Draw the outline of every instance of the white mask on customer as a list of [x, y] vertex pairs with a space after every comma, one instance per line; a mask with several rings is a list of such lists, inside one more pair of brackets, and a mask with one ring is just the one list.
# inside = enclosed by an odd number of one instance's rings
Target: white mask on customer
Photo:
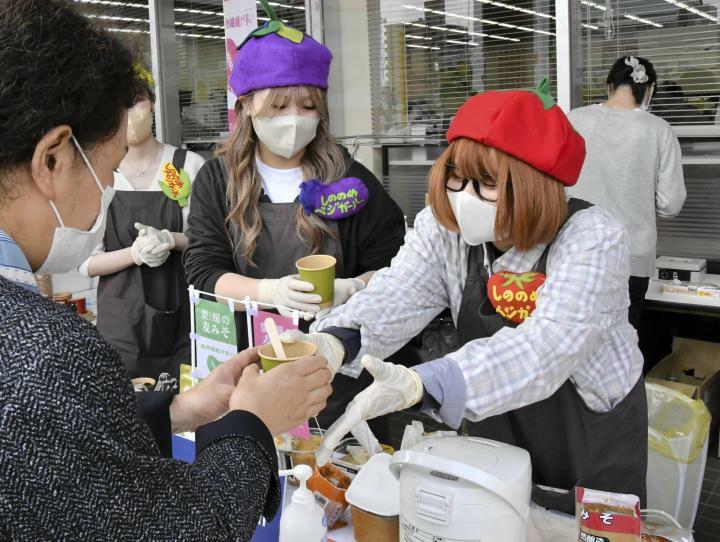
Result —
[[469, 245], [474, 246], [495, 240], [494, 230], [497, 211], [496, 207], [487, 203], [463, 190], [459, 192], [448, 191], [447, 195], [458, 224], [462, 238]]
[[288, 159], [296, 155], [303, 149], [315, 138], [320, 118], [297, 115], [282, 115], [269, 117], [253, 117], [252, 122], [257, 136], [267, 147], [273, 153]]
[[105, 232], [108, 210], [115, 193], [112, 187], [103, 188], [95, 171], [81, 147], [73, 135], [72, 140], [89, 170], [101, 194], [101, 203], [98, 216], [90, 231], [83, 231], [76, 228], [70, 228], [65, 226], [56, 206], [53, 201], [48, 201], [57, 219], [60, 226], [55, 229], [50, 252], [41, 267], [37, 270], [37, 274], [52, 273], [65, 273], [81, 265], [92, 253], [96, 246], [102, 243]]

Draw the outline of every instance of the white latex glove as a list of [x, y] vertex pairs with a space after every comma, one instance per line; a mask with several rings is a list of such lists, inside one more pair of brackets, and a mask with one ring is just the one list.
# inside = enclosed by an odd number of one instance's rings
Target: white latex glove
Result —
[[144, 264], [153, 268], [158, 267], [166, 261], [171, 251], [169, 244], [160, 241], [159, 238], [153, 235], [148, 235], [146, 230], [141, 229], [131, 248], [131, 255], [136, 265], [140, 265]]
[[[340, 306], [344, 304], [356, 293], [365, 288], [366, 285], [364, 281], [358, 278], [350, 278], [346, 279], [335, 279], [334, 284], [334, 298], [332, 308]], [[331, 308], [323, 309], [317, 312], [316, 317], [318, 319], [322, 318], [330, 312]]]
[[328, 430], [316, 454], [316, 461], [319, 466], [325, 465], [329, 460], [333, 452], [345, 435], [362, 422], [386, 414], [408, 408], [420, 402], [424, 394], [424, 388], [421, 378], [415, 371], [396, 364], [386, 362], [366, 354], [361, 361], [366, 370], [372, 374], [374, 381], [369, 387], [357, 395], [348, 406], [345, 412]]
[[285, 331], [281, 336], [281, 341], [285, 343], [293, 343], [303, 341], [310, 342], [318, 346], [317, 355], [324, 357], [328, 363], [328, 368], [331, 372], [331, 380], [341, 367], [345, 354], [344, 346], [340, 340], [334, 336], [326, 333], [314, 333], [306, 334], [298, 330]]
[[319, 305], [322, 300], [321, 295], [308, 293], [314, 290], [314, 284], [300, 280], [298, 275], [290, 275], [279, 279], [261, 279], [258, 288], [258, 301], [297, 310], [303, 312], [303, 319], [308, 320], [313, 318], [320, 308]]
[[134, 223], [134, 227], [138, 230], [138, 234], [145, 230], [145, 235], [152, 237], [153, 236], [157, 238], [160, 243], [167, 243], [171, 250], [175, 249], [176, 244], [174, 236], [167, 229], [163, 230], [159, 230], [151, 226], [144, 225], [139, 222]]

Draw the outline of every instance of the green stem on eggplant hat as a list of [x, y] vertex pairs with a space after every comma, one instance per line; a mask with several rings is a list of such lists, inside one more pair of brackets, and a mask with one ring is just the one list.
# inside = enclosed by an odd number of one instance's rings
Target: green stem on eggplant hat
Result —
[[278, 20], [279, 20], [278, 16], [274, 10], [267, 1], [268, 0], [259, 0], [260, 3], [271, 21]]
[[257, 28], [251, 32], [237, 48], [238, 50], [252, 38], [258, 38], [270, 34], [275, 33], [284, 38], [295, 43], [301, 43], [304, 35], [301, 31], [285, 25], [278, 17], [275, 11], [266, 0], [258, 0], [270, 19], [266, 24]]

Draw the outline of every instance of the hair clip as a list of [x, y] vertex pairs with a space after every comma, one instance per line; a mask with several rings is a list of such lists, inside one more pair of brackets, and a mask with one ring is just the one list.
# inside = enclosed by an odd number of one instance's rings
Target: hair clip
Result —
[[631, 76], [634, 82], [638, 84], [645, 83], [649, 80], [648, 76], [647, 76], [645, 67], [640, 62], [637, 58], [631, 56], [625, 59], [625, 64], [632, 67], [633, 71], [632, 70]]

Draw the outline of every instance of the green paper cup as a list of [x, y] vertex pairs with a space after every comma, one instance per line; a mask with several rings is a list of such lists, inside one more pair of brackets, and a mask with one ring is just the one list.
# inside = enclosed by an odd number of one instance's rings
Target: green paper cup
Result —
[[328, 255], [312, 255], [300, 259], [295, 263], [301, 280], [313, 284], [315, 288], [311, 293], [320, 295], [322, 299], [320, 306], [323, 309], [332, 307], [334, 299], [334, 287], [336, 259]]
[[293, 343], [282, 343], [288, 359], [280, 359], [276, 357], [274, 349], [270, 343], [264, 345], [259, 348], [259, 353], [262, 369], [266, 372], [284, 363], [295, 361], [301, 358], [314, 355], [317, 350], [317, 346], [309, 342], [302, 341]]

